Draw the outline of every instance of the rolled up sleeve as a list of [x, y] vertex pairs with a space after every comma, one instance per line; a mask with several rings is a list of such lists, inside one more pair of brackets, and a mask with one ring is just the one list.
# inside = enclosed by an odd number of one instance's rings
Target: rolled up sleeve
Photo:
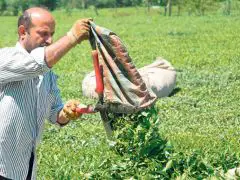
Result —
[[45, 72], [49, 70], [49, 68], [46, 62], [45, 57], [45, 47], [41, 47], [37, 48], [32, 51], [31, 52], [30, 54], [39, 65], [42, 66], [43, 72]]

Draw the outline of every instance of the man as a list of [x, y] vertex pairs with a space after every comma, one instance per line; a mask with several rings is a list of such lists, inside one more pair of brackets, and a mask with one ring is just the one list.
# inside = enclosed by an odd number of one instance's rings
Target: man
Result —
[[19, 19], [18, 24], [18, 31], [19, 39], [15, 47], [0, 49], [0, 141], [0, 179], [36, 179], [36, 144], [42, 132], [44, 121], [46, 119], [53, 123], [57, 123], [61, 125], [66, 125], [71, 119], [76, 119], [81, 116], [75, 110], [79, 103], [78, 101], [70, 101], [64, 106], [60, 97], [59, 90], [56, 84], [56, 77], [51, 69], [69, 50], [84, 40], [88, 39], [89, 33], [89, 21], [92, 19], [86, 19], [78, 20], [67, 34], [54, 43], [52, 38], [55, 30], [55, 21], [52, 15], [45, 9], [36, 7], [26, 10]]

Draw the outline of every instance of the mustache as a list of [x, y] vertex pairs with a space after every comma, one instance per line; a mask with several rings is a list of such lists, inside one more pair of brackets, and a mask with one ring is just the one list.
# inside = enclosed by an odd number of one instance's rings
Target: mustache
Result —
[[39, 47], [45, 47], [51, 45], [48, 43], [42, 43], [44, 44], [40, 44]]

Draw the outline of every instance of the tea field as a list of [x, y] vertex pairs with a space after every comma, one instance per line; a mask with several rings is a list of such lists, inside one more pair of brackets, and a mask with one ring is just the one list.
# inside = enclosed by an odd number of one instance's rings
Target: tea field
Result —
[[[89, 115], [83, 115], [81, 119], [77, 120], [62, 128], [47, 123], [43, 135], [42, 140], [38, 148], [38, 179], [45, 179], [158, 179], [190, 179], [217, 178], [221, 179], [227, 170], [238, 166], [240, 161], [240, 110], [239, 106], [240, 98], [240, 16], [236, 14], [225, 16], [219, 14], [202, 16], [187, 16], [187, 15], [167, 17], [158, 14], [158, 10], [153, 10], [148, 13], [145, 9], [139, 8], [123, 9], [101, 9], [97, 17], [93, 10], [79, 11], [72, 11], [71, 15], [63, 11], [57, 11], [53, 13], [57, 23], [55, 36], [56, 40], [68, 31], [75, 20], [86, 17], [93, 17], [96, 24], [106, 27], [119, 35], [127, 47], [135, 65], [139, 67], [150, 64], [158, 55], [170, 61], [177, 70], [177, 84], [174, 92], [170, 97], [159, 99], [156, 104], [159, 136], [162, 140], [165, 152], [164, 167], [160, 169], [161, 160], [145, 159], [144, 165], [136, 164], [134, 160], [125, 155], [118, 154], [109, 147], [99, 114]], [[81, 82], [86, 74], [93, 70], [91, 55], [91, 48], [89, 42], [85, 41], [69, 52], [53, 69], [59, 77], [58, 83], [63, 101], [78, 99], [85, 104], [93, 104], [97, 101], [82, 96], [81, 87]], [[17, 40], [17, 17], [0, 17], [0, 47], [13, 46]], [[148, 117], [153, 111], [141, 115]]]

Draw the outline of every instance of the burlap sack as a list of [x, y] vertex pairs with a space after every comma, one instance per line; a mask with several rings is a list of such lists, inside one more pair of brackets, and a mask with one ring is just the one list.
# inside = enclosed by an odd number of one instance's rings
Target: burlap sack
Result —
[[155, 62], [154, 62], [151, 64], [139, 69], [139, 72], [144, 80], [148, 88], [149, 88], [155, 93], [158, 98], [169, 96], [169, 95], [173, 90], [176, 84], [176, 72], [173, 66], [166, 60], [160, 57], [158, 57]]
[[[143, 67], [139, 69], [138, 70], [141, 76], [145, 82], [148, 89], [150, 89], [155, 93], [158, 98], [169, 96], [170, 92], [171, 93], [175, 86], [176, 82], [176, 72], [173, 66], [166, 60], [160, 57], [157, 57], [155, 61], [151, 64]], [[82, 82], [82, 92], [84, 96], [91, 98], [98, 98], [97, 94], [95, 92], [96, 83], [94, 70], [93, 71], [88, 74], [87, 74]]]

